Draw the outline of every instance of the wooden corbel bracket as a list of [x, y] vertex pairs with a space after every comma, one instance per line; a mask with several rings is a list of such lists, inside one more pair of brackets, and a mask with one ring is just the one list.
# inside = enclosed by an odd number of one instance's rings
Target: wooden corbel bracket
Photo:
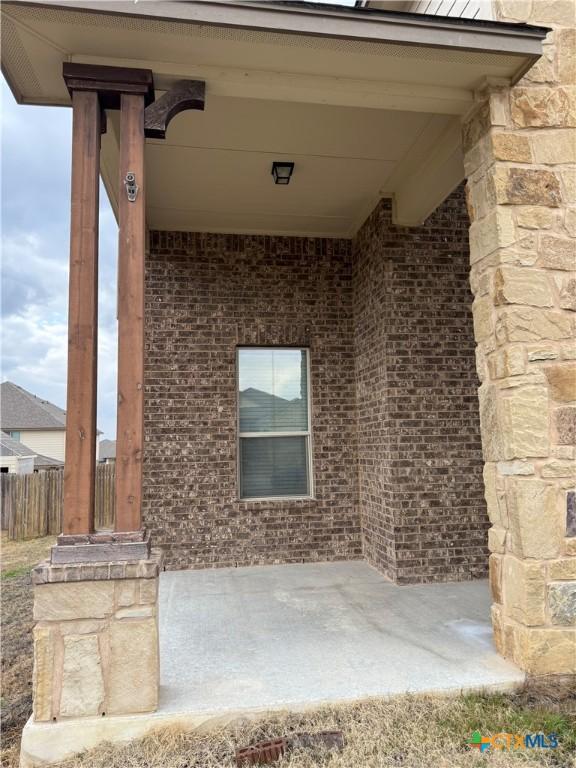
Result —
[[175, 116], [183, 111], [192, 109], [199, 110], [204, 110], [205, 100], [205, 82], [196, 80], [182, 80], [175, 83], [172, 88], [155, 101], [146, 107], [144, 115], [145, 131], [145, 136], [149, 138], [164, 139], [168, 125]]

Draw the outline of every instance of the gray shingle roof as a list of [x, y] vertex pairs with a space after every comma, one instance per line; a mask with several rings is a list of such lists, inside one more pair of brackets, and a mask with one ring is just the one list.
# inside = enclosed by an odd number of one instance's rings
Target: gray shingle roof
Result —
[[12, 438], [4, 432], [0, 432], [0, 456], [34, 456], [34, 451], [28, 448], [18, 441]]
[[0, 456], [5, 456], [34, 457], [34, 467], [58, 467], [63, 466], [63, 462], [53, 458], [37, 454], [30, 448], [18, 441], [12, 438], [4, 432], [0, 432]]
[[40, 398], [11, 382], [7, 381], [1, 384], [0, 391], [0, 429], [4, 430], [47, 429], [65, 429], [66, 421], [66, 412], [62, 409], [46, 400]]

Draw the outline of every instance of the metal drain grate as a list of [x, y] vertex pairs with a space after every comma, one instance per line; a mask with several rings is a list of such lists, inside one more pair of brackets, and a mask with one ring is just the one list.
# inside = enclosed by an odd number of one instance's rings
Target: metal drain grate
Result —
[[288, 751], [295, 749], [313, 748], [321, 745], [329, 749], [343, 750], [344, 744], [344, 739], [341, 731], [325, 731], [314, 734], [306, 733], [299, 733], [286, 737], [258, 742], [250, 746], [236, 750], [236, 763], [239, 768], [252, 765], [265, 765], [275, 762]]
[[236, 763], [238, 767], [254, 765], [265, 765], [274, 762], [284, 755], [287, 747], [286, 739], [282, 738], [266, 741], [262, 741], [250, 746], [242, 748], [236, 751]]

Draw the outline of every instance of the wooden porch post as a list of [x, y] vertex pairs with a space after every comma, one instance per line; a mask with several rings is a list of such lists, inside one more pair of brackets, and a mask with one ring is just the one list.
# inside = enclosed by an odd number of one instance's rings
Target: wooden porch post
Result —
[[101, 121], [98, 95], [96, 91], [72, 91], [73, 115], [71, 209], [68, 344], [66, 450], [65, 456], [63, 534], [85, 534], [93, 532], [96, 449], [97, 329], [99, 170]]
[[[142, 94], [125, 94], [121, 95], [120, 139], [119, 250], [118, 290], [118, 394], [117, 417], [116, 492], [116, 531], [122, 532], [137, 531], [141, 528], [142, 468], [144, 428], [144, 287], [145, 215], [144, 152], [144, 116], [145, 100]], [[130, 173], [136, 188], [130, 190]]]

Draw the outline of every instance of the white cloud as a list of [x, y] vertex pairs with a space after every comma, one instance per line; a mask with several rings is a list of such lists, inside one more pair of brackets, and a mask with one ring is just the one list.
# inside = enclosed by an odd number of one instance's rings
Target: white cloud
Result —
[[[6, 85], [2, 85], [2, 376], [65, 408], [66, 379], [70, 186], [71, 111], [67, 109], [17, 106]], [[116, 430], [116, 271], [117, 227], [102, 186], [100, 197], [98, 424], [107, 437], [113, 438]]]

